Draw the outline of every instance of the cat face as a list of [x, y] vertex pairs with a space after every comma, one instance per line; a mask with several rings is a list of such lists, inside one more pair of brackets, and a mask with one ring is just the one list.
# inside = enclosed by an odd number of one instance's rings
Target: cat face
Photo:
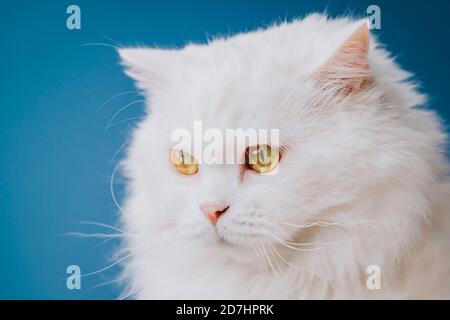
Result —
[[[366, 176], [371, 162], [367, 160], [373, 149], [370, 135], [367, 131], [370, 121], [367, 110], [376, 109], [373, 99], [362, 93], [367, 89], [367, 61], [369, 34], [365, 26], [360, 25], [340, 31], [341, 42], [324, 49], [320, 56], [316, 56], [317, 48], [306, 50], [303, 46], [312, 44], [312, 39], [306, 38], [299, 42], [303, 47], [296, 45], [285, 48], [269, 42], [283, 36], [282, 32], [272, 38], [268, 36], [265, 41], [241, 36], [226, 41], [220, 40], [204, 46], [189, 46], [181, 50], [141, 49], [120, 49], [120, 54], [129, 74], [148, 97], [149, 116], [137, 127], [125, 168], [134, 182], [134, 190], [151, 210], [140, 219], [142, 227], [159, 225], [181, 239], [197, 239], [207, 244], [238, 247], [248, 247], [261, 242], [275, 243], [291, 239], [299, 232], [299, 226], [322, 219], [335, 209], [352, 202], [364, 186], [364, 180], [354, 178], [363, 172]], [[280, 140], [271, 145], [276, 156], [273, 174], [262, 174], [246, 163], [220, 164], [193, 163], [193, 167], [176, 167], [181, 158], [200, 159], [204, 148], [172, 154], [181, 150], [171, 139], [173, 132], [182, 128], [195, 137], [194, 122], [200, 122], [204, 130], [213, 129], [224, 133], [228, 129], [253, 129], [278, 130]], [[242, 143], [237, 145], [224, 141], [225, 153], [232, 152], [242, 159], [253, 145]]]

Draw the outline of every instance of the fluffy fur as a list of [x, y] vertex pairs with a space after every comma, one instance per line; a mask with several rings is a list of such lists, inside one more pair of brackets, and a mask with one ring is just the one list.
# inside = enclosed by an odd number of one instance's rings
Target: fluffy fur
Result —
[[[124, 267], [128, 295], [138, 298], [212, 299], [265, 298], [281, 299], [386, 298], [448, 298], [450, 289], [449, 246], [450, 215], [448, 165], [444, 155], [445, 134], [435, 113], [422, 108], [425, 100], [410, 80], [410, 74], [402, 70], [372, 38], [367, 58], [368, 68], [358, 68], [348, 63], [335, 64], [333, 72], [346, 74], [332, 79], [319, 75], [362, 23], [349, 19], [329, 19], [320, 15], [310, 15], [304, 19], [226, 38], [220, 38], [203, 45], [191, 44], [179, 50], [148, 48], [123, 48], [118, 51], [127, 71], [147, 98], [149, 114], [136, 128], [123, 166], [128, 182], [128, 192], [121, 219], [126, 237]], [[250, 171], [240, 180], [240, 165], [201, 165], [198, 175], [186, 177], [176, 174], [169, 160], [171, 131], [178, 128], [192, 128], [193, 120], [201, 120], [207, 128], [279, 128], [281, 143], [285, 149], [277, 174], [262, 177]], [[199, 204], [211, 201], [226, 201], [231, 206], [214, 229], [200, 212]], [[368, 290], [366, 268], [375, 264], [381, 269], [381, 290]], [[357, 91], [345, 92], [336, 88], [346, 80], [359, 78], [371, 80]]]

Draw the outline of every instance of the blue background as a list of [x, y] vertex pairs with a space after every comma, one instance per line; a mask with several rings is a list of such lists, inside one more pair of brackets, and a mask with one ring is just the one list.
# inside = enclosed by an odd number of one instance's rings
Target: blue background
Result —
[[[0, 298], [39, 299], [102, 299], [117, 298], [120, 292], [117, 284], [97, 285], [113, 279], [117, 268], [83, 278], [81, 290], [68, 290], [65, 285], [66, 267], [71, 264], [78, 264], [84, 274], [107, 266], [115, 244], [114, 240], [100, 245], [101, 239], [81, 239], [62, 235], [71, 231], [94, 232], [110, 232], [104, 228], [77, 223], [84, 220], [115, 224], [117, 213], [109, 191], [109, 177], [114, 166], [123, 154], [113, 159], [115, 154], [129, 134], [135, 118], [142, 115], [142, 103], [134, 104], [115, 117], [113, 127], [105, 132], [105, 127], [115, 113], [128, 103], [141, 98], [135, 94], [123, 95], [99, 108], [114, 95], [134, 89], [132, 82], [121, 72], [114, 49], [108, 46], [84, 45], [93, 42], [128, 45], [139, 44], [180, 46], [189, 41], [204, 42], [207, 36], [247, 30], [280, 19], [298, 17], [310, 12], [327, 10], [331, 15], [354, 14], [364, 17], [367, 5], [376, 4], [381, 7], [382, 29], [375, 32], [406, 69], [414, 71], [431, 99], [431, 106], [446, 120], [450, 120], [450, 93], [448, 82], [450, 47], [448, 39], [450, 28], [447, 19], [450, 6], [448, 1], [327, 1], [295, 0], [159, 1], [88, 1], [1, 1], [0, 8], [0, 285]], [[66, 27], [66, 7], [71, 4], [79, 4], [82, 14], [82, 29], [70, 31]], [[123, 185], [119, 178], [114, 185], [119, 199]]]

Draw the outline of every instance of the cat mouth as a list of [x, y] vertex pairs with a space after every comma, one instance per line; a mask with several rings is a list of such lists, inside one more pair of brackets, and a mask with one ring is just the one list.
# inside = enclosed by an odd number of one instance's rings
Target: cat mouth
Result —
[[213, 231], [214, 243], [217, 245], [221, 246], [225, 246], [232, 245], [232, 243], [231, 243], [226, 239], [225, 235], [224, 235], [218, 231], [216, 227], [215, 227]]
[[219, 231], [217, 227], [215, 227], [212, 233], [214, 233], [212, 235], [214, 239], [213, 240], [214, 245], [224, 248], [227, 247], [236, 247], [236, 244], [231, 241], [227, 237], [227, 235]]
[[250, 235], [244, 234], [231, 234], [222, 232], [215, 228], [214, 232], [215, 244], [222, 247], [234, 248], [243, 247], [251, 247], [251, 242], [255, 240], [256, 239], [252, 239]]

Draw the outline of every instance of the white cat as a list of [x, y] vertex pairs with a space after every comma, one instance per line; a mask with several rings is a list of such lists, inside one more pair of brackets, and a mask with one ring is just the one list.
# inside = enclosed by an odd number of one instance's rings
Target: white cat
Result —
[[[450, 187], [447, 161], [444, 154], [445, 134], [435, 114], [422, 108], [425, 98], [410, 80], [410, 74], [402, 70], [370, 35], [365, 22], [342, 18], [332, 20], [320, 15], [311, 15], [303, 19], [231, 37], [216, 39], [204, 45], [191, 44], [181, 49], [137, 48], [118, 49], [127, 71], [147, 98], [148, 115], [136, 128], [123, 167], [128, 183], [128, 192], [121, 219], [125, 237], [123, 264], [128, 296], [141, 299], [221, 299], [260, 298], [281, 299], [450, 298]], [[201, 121], [206, 128], [275, 128], [280, 130], [279, 161], [276, 174], [262, 175], [246, 165], [199, 165], [193, 174], [181, 175], [171, 160], [171, 133], [177, 128], [192, 128], [193, 121]], [[243, 155], [248, 146], [238, 146]]]

